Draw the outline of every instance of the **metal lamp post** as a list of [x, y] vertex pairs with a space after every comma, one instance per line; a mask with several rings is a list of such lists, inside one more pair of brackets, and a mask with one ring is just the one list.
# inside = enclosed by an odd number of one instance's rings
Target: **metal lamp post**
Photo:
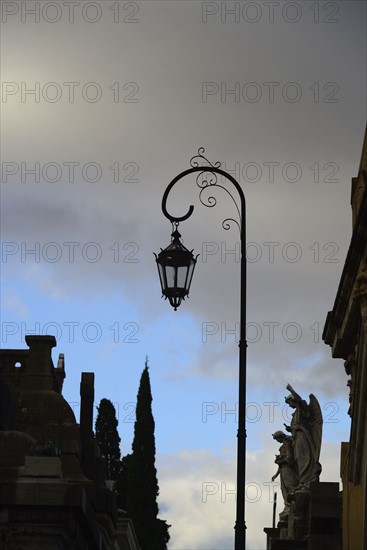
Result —
[[[247, 349], [246, 336], [246, 223], [245, 196], [238, 182], [228, 173], [220, 168], [220, 162], [212, 164], [204, 156], [205, 148], [200, 148], [197, 154], [190, 161], [190, 168], [177, 175], [166, 188], [162, 201], [162, 210], [164, 214], [171, 222], [175, 228], [172, 234], [172, 240], [170, 245], [156, 256], [163, 297], [168, 298], [175, 311], [188, 294], [196, 262], [193, 252], [188, 250], [181, 242], [178, 227], [179, 223], [189, 218], [195, 209], [192, 204], [184, 216], [173, 216], [168, 213], [166, 206], [168, 195], [175, 184], [186, 176], [197, 173], [196, 182], [200, 189], [199, 196], [200, 201], [204, 206], [211, 207], [215, 206], [217, 202], [216, 198], [211, 195], [205, 198], [205, 193], [214, 188], [222, 188], [232, 199], [238, 212], [239, 220], [227, 217], [222, 223], [222, 227], [227, 231], [234, 222], [238, 227], [240, 232], [241, 247], [240, 310], [239, 374], [239, 415], [237, 439], [237, 487], [235, 537], [235, 550], [245, 550], [245, 537], [246, 533], [245, 516], [246, 443], [246, 420], [245, 416], [246, 398], [246, 353]], [[218, 174], [232, 183], [238, 192], [240, 199], [240, 207], [229, 190], [218, 182]]]

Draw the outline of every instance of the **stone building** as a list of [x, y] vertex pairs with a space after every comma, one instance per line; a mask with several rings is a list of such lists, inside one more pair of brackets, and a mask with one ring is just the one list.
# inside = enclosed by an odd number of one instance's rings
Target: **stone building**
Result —
[[0, 550], [139, 550], [132, 523], [123, 511], [117, 509], [114, 493], [108, 488], [103, 473], [103, 464], [93, 432], [94, 373], [82, 373], [80, 388], [81, 401], [79, 425], [76, 421], [73, 411], [62, 395], [62, 387], [65, 376], [64, 357], [61, 353], [55, 369], [50, 352], [57, 342], [53, 336], [25, 336], [29, 349], [13, 350], [0, 350]]
[[[309, 501], [303, 521], [297, 510], [297, 497], [290, 505], [290, 513], [288, 523], [280, 521], [276, 527], [266, 528], [268, 550], [302, 549], [307, 550], [322, 550], [326, 548], [348, 550], [367, 550], [367, 127], [366, 129], [357, 178], [352, 178], [351, 193], [352, 221], [352, 237], [342, 273], [333, 308], [327, 315], [323, 333], [323, 341], [331, 347], [332, 357], [343, 359], [345, 371], [348, 378], [346, 384], [349, 388], [349, 408], [348, 413], [351, 418], [350, 441], [341, 443], [340, 474], [342, 481], [341, 508], [339, 502], [339, 494], [338, 483], [310, 483]], [[292, 507], [296, 514], [297, 522], [292, 526]]]
[[333, 309], [328, 313], [323, 334], [323, 341], [330, 346], [333, 358], [342, 358], [348, 380], [350, 405], [348, 413], [351, 418], [350, 440], [341, 444], [341, 475], [343, 486], [342, 526], [343, 532], [343, 550], [361, 550], [367, 548], [367, 373], [367, 132], [366, 130], [358, 174], [352, 181], [351, 192], [352, 221], [353, 225], [352, 237], [337, 292]]

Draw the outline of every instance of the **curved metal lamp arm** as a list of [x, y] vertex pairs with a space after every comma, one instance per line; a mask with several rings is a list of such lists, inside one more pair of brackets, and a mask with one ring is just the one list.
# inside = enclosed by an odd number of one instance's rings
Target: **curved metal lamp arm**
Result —
[[[203, 155], [205, 149], [199, 147], [198, 154], [191, 159], [190, 163], [192, 167], [178, 174], [170, 183], [165, 190], [162, 200], [162, 209], [163, 213], [172, 223], [184, 221], [190, 217], [194, 210], [194, 206], [190, 205], [186, 214], [182, 216], [174, 216], [168, 213], [166, 205], [169, 193], [176, 183], [188, 175], [193, 173], [197, 173], [196, 182], [200, 189], [199, 197], [202, 204], [208, 207], [212, 207], [216, 205], [217, 201], [215, 197], [209, 196], [205, 202], [201, 199], [202, 192], [212, 187], [221, 188], [229, 194], [235, 204], [239, 217], [239, 222], [231, 218], [225, 219], [222, 223], [223, 228], [228, 230], [230, 226], [227, 222], [234, 221], [240, 229], [241, 239], [245, 237], [244, 232], [244, 223], [242, 223], [245, 211], [245, 197], [242, 188], [233, 176], [220, 168], [220, 163], [211, 164]], [[241, 207], [239, 208], [236, 201], [231, 193], [223, 186], [217, 183], [218, 178], [215, 174], [219, 174], [231, 182], [237, 190], [240, 197]], [[209, 177], [200, 181], [202, 174], [209, 174]], [[200, 165], [197, 159], [209, 163]]]

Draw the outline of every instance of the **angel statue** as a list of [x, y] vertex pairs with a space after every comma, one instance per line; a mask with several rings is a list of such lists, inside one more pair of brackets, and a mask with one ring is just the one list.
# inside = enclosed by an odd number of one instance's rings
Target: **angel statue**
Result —
[[276, 455], [275, 462], [278, 466], [278, 469], [276, 473], [272, 478], [272, 482], [280, 475], [281, 489], [285, 506], [280, 515], [280, 520], [286, 520], [289, 513], [289, 507], [288, 495], [294, 492], [298, 485], [298, 472], [294, 457], [292, 437], [287, 435], [281, 431], [277, 431], [271, 436], [281, 444], [278, 455]]
[[318, 481], [322, 468], [319, 461], [322, 433], [322, 422], [323, 424], [321, 409], [318, 401], [314, 395], [310, 394], [310, 400], [309, 404], [298, 395], [289, 383], [286, 388], [290, 391], [290, 395], [285, 398], [286, 403], [295, 410], [293, 414], [290, 426], [285, 424], [286, 430], [291, 433], [293, 444], [294, 458], [298, 471], [298, 490], [309, 486], [312, 481]]

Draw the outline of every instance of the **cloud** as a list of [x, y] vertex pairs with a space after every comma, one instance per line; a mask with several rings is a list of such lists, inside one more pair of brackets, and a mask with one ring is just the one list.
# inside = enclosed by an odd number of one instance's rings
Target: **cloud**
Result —
[[29, 310], [26, 304], [17, 293], [15, 289], [12, 289], [8, 291], [4, 291], [4, 295], [2, 297], [2, 306], [22, 319], [27, 318], [29, 314]]
[[[159, 455], [157, 459], [161, 509], [160, 517], [172, 525], [170, 531], [171, 537], [169, 548], [173, 550], [189, 549], [194, 550], [220, 550], [233, 548], [235, 512], [235, 493], [236, 465], [234, 448], [222, 449], [221, 454], [214, 454], [202, 449], [183, 449], [175, 455]], [[276, 466], [273, 461], [277, 448], [269, 436], [269, 441], [262, 441], [257, 451], [247, 454], [246, 502], [247, 546], [250, 550], [257, 550], [265, 547], [265, 534], [262, 528], [271, 526], [274, 492], [278, 492], [278, 504], [277, 515], [281, 512], [283, 503], [278, 480], [271, 483], [271, 476], [276, 472]], [[321, 481], [339, 482], [339, 466], [340, 444], [324, 441], [322, 447], [321, 460], [323, 468]]]

